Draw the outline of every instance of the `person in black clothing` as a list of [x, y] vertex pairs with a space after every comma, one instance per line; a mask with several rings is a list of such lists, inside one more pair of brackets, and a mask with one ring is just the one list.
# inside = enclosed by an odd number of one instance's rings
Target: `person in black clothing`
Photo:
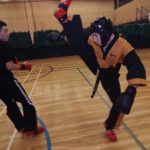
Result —
[[[35, 108], [27, 94], [24, 89], [18, 81], [13, 75], [12, 70], [31, 70], [31, 65], [29, 62], [25, 61], [24, 63], [20, 64], [17, 62], [15, 55], [14, 55], [12, 50], [8, 43], [9, 35], [6, 22], [0, 21], [0, 99], [4, 102], [7, 107], [7, 114], [10, 119], [13, 123], [15, 127], [18, 131], [22, 133], [23, 136], [31, 136], [39, 134], [43, 132], [44, 131], [44, 127], [38, 127], [37, 124], [37, 119], [36, 112]], [[23, 109], [23, 115], [21, 112], [17, 104], [17, 102], [21, 102]]]

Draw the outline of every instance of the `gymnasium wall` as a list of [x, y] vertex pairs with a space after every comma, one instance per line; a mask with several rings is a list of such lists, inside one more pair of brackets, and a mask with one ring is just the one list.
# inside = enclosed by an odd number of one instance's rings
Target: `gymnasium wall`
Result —
[[[140, 10], [141, 6], [142, 6], [150, 11], [150, 0], [135, 0], [115, 10], [114, 17], [115, 24], [121, 24], [129, 22], [134, 21], [136, 20], [136, 8], [139, 8]], [[140, 16], [137, 16], [137, 18], [138, 17]], [[137, 14], [139, 15], [141, 14]]]
[[[55, 29], [61, 31], [62, 27], [61, 26], [53, 16], [53, 13], [56, 7], [57, 7], [58, 1], [54, 0], [49, 0], [45, 1], [28, 3], [30, 2], [4, 3], [0, 3], [0, 19], [6, 21], [9, 26], [10, 31], [20, 32], [21, 31], [28, 31], [28, 29], [31, 33], [34, 31], [50, 29]], [[90, 23], [98, 17], [104, 15], [110, 17], [113, 21], [114, 19], [114, 1], [112, 0], [73, 0], [71, 6], [69, 9], [69, 14], [71, 15], [75, 14], [79, 14], [82, 16], [83, 22], [83, 26], [85, 27], [89, 26]]]

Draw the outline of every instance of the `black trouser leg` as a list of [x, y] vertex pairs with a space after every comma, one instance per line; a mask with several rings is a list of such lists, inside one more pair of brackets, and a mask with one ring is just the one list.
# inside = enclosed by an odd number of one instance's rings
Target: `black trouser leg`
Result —
[[75, 50], [76, 50], [77, 54], [79, 54], [81, 58], [85, 63], [90, 70], [91, 70], [95, 75], [98, 67], [99, 69], [99, 65], [98, 65], [96, 57], [93, 50], [92, 49], [88, 44], [87, 42], [88, 36], [87, 38], [83, 32], [82, 21], [80, 15], [74, 15], [72, 20], [67, 22], [67, 23], [62, 24], [62, 25], [64, 29], [64, 31], [68, 39], [72, 45]]
[[19, 108], [14, 100], [10, 98], [9, 99], [7, 95], [7, 99], [6, 97], [1, 97], [2, 101], [6, 104], [7, 108], [7, 114], [10, 119], [13, 123], [17, 130], [20, 130], [24, 128], [24, 124], [25, 122], [21, 112], [20, 112]]
[[36, 112], [35, 108], [31, 105], [23, 105], [23, 109], [25, 124], [25, 130], [36, 130], [37, 128], [37, 121]]
[[[114, 80], [113, 87], [108, 87], [110, 88], [103, 86], [109, 97], [112, 103], [114, 104], [114, 103], [117, 99], [121, 93], [120, 91], [120, 87], [118, 86], [118, 82], [120, 82], [116, 80], [115, 82]], [[119, 112], [115, 110], [114, 106], [112, 104], [112, 106], [110, 110], [109, 115], [105, 122], [106, 123], [106, 127], [107, 131], [109, 129], [113, 129], [115, 125], [120, 114]], [[101, 82], [103, 83], [103, 81]], [[105, 84], [101, 84], [103, 85]]]
[[[119, 66], [118, 69], [114, 71], [113, 72], [113, 73], [108, 75], [104, 75], [101, 80], [102, 85], [109, 97], [112, 103], [113, 104], [115, 104], [114, 103], [117, 99], [121, 93], [119, 81], [119, 79], [118, 81], [119, 76], [118, 72], [120, 68]], [[110, 110], [109, 115], [105, 122], [106, 126], [106, 128], [107, 130], [112, 129], [114, 128], [119, 117], [120, 113], [121, 112], [116, 111], [113, 105], [112, 105], [111, 109]]]
[[24, 117], [25, 123], [25, 130], [36, 130], [37, 128], [37, 121], [36, 110], [32, 103], [30, 99], [21, 85], [17, 80], [14, 80], [14, 81], [16, 88], [14, 96], [14, 99], [22, 104]]
[[112, 105], [111, 111], [110, 109], [109, 115], [105, 122], [105, 124], [106, 130], [113, 129], [115, 126], [117, 122], [118, 118], [120, 114], [120, 113], [115, 110], [113, 106]]

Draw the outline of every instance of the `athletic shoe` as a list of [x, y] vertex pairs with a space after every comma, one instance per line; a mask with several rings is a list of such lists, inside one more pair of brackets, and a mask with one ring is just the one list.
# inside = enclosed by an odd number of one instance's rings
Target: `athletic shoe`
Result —
[[40, 134], [44, 132], [44, 128], [43, 127], [39, 127], [35, 130], [25, 131], [22, 132], [22, 137], [32, 137]]
[[112, 130], [106, 130], [106, 134], [110, 141], [115, 142], [117, 141], [117, 137], [114, 131]]

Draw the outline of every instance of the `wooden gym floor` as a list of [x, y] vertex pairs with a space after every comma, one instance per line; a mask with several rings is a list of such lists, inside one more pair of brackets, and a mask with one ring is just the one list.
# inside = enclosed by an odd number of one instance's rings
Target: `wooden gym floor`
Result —
[[[45, 126], [46, 130], [44, 133], [36, 137], [28, 138], [22, 138], [20, 133], [16, 131], [6, 114], [6, 109], [4, 105], [0, 103], [0, 150], [73, 150], [146, 150], [150, 149], [150, 76], [150, 49], [137, 50], [143, 62], [147, 72], [147, 87], [139, 87], [137, 96], [130, 115], [126, 116], [125, 117], [124, 121], [119, 130], [116, 131], [119, 139], [118, 142], [113, 143], [108, 140], [105, 135], [105, 131], [103, 127], [103, 123], [108, 114], [111, 104], [100, 84], [99, 89], [93, 100], [90, 97], [95, 80], [95, 78], [78, 56], [61, 57], [38, 60], [32, 60], [33, 68], [31, 72], [24, 71], [22, 72], [15, 72], [15, 75], [23, 85], [34, 104], [37, 110], [39, 124]], [[122, 91], [126, 88], [127, 82], [125, 78], [126, 68], [122, 67], [120, 71], [121, 75], [120, 79]]]

